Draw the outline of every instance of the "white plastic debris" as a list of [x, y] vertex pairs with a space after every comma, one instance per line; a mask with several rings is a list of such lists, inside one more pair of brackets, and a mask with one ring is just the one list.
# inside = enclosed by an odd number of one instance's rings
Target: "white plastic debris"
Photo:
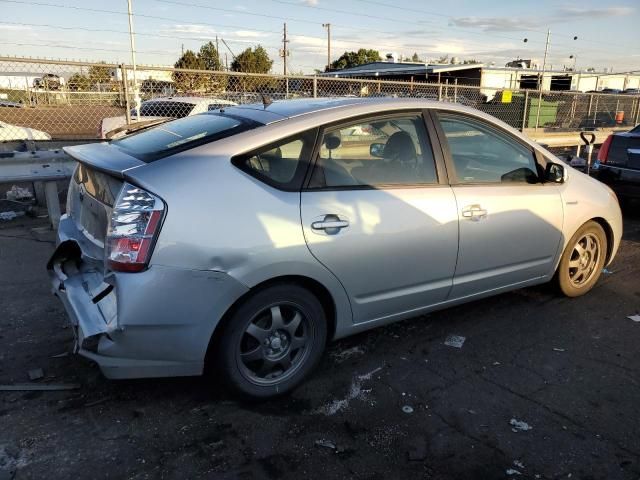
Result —
[[402, 411], [407, 414], [409, 414], [413, 413], [414, 409], [410, 406], [408, 405], [406, 405], [402, 407]]
[[507, 469], [505, 473], [509, 476], [518, 475], [522, 475], [520, 474], [522, 473], [517, 470], [510, 468], [508, 469]]
[[633, 316], [628, 316], [629, 319], [635, 322], [640, 322], [640, 315], [631, 315]]
[[10, 190], [6, 191], [6, 196], [7, 200], [17, 201], [24, 200], [30, 200], [34, 197], [29, 190], [25, 188], [20, 187], [13, 185]]
[[614, 272], [607, 269], [608, 268], [603, 268], [602, 273], [606, 275], [608, 275], [614, 273]]
[[7, 211], [5, 212], [0, 212], [0, 220], [3, 220], [8, 221], [13, 219], [17, 217], [19, 215], [14, 211]]
[[525, 467], [523, 463], [519, 460], [516, 460], [513, 462], [514, 466], [515, 466], [523, 470], [525, 469]]
[[534, 427], [531, 427], [528, 423], [512, 418], [509, 423], [513, 427], [512, 430], [513, 432], [526, 431], [530, 430]]
[[557, 352], [564, 352], [567, 351], [563, 348], [558, 348], [554, 347], [553, 350]]
[[462, 348], [463, 345], [466, 339], [466, 337], [455, 335], [449, 335], [446, 339], [444, 343], [445, 345], [456, 348]]
[[331, 449], [336, 450], [336, 444], [333, 442], [325, 439], [315, 440], [315, 445], [317, 446]]

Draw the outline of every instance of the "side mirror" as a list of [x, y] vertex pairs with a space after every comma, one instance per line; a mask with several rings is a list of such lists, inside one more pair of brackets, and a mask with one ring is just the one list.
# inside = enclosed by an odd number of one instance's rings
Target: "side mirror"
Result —
[[566, 176], [566, 170], [564, 166], [560, 164], [554, 163], [550, 163], [546, 165], [545, 172], [545, 181], [549, 182], [558, 183], [564, 183]]
[[385, 145], [386, 144], [380, 143], [372, 143], [370, 146], [370, 156], [380, 158], [382, 158]]

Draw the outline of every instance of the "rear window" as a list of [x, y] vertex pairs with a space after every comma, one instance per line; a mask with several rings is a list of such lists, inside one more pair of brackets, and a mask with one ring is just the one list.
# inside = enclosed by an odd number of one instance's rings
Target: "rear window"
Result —
[[238, 117], [227, 115], [210, 113], [191, 116], [168, 122], [141, 132], [110, 142], [115, 146], [132, 156], [146, 162], [150, 162], [166, 156], [245, 131], [256, 127], [261, 124]]
[[[140, 110], [140, 116], [155, 116], [159, 117], [182, 118], [188, 116], [195, 106], [193, 103], [166, 101], [159, 102], [157, 101], [148, 101], [142, 103]], [[135, 115], [135, 110], [133, 114]]]

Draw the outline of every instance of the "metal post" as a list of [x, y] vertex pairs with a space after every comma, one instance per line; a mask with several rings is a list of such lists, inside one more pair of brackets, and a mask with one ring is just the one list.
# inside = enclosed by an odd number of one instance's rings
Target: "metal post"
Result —
[[438, 87], [438, 101], [442, 101], [442, 84], [439, 84]]
[[541, 107], [542, 99], [542, 90], [544, 79], [544, 75], [546, 66], [546, 62], [548, 53], [550, 37], [550, 29], [548, 29], [545, 47], [545, 51], [543, 61], [542, 71], [539, 77], [539, 83], [538, 88], [539, 86], [538, 104], [537, 108], [535, 130], [537, 131], [539, 124], [539, 119]]
[[54, 230], [58, 228], [59, 223], [61, 215], [60, 205], [58, 195], [57, 185], [56, 181], [47, 181], [44, 185], [48, 214]]
[[313, 81], [313, 98], [317, 98], [317, 77], [314, 76]]
[[591, 110], [593, 101], [593, 95], [592, 93], [589, 97], [589, 104], [588, 109], [587, 118], [589, 118], [591, 114]]
[[127, 70], [124, 64], [121, 64], [120, 66], [122, 78], [124, 95], [125, 97], [125, 114], [127, 125], [131, 124], [131, 112], [129, 92], [128, 82], [127, 75]]
[[135, 45], [133, 23], [133, 18], [131, 0], [127, 0], [128, 6], [128, 17], [129, 25], [130, 43], [133, 72], [134, 96], [134, 100], [136, 108], [136, 120], [139, 120], [140, 106], [140, 98], [138, 88], [136, 70], [137, 70], [136, 65]]
[[322, 24], [323, 27], [327, 29], [327, 65], [326, 70], [328, 71], [330, 70], [331, 62], [331, 24], [329, 23], [325, 23], [327, 24]]
[[595, 105], [593, 119], [593, 124], [595, 127], [596, 122], [599, 99], [599, 96], [596, 96], [596, 100]]
[[523, 112], [522, 121], [522, 125], [521, 132], [522, 130], [523, 132], [526, 127], [527, 109], [527, 107], [529, 94], [529, 90], [525, 90], [525, 94]]
[[458, 78], [455, 78], [454, 81], [454, 102], [458, 103], [457, 102], [457, 92], [458, 82]]
[[634, 124], [638, 124], [639, 123], [640, 111], [640, 98], [638, 98], [636, 109], [636, 113], [635, 117]]

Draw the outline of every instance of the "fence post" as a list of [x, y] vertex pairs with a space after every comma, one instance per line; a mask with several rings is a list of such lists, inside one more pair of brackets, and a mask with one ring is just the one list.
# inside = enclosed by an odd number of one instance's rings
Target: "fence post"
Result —
[[314, 76], [313, 81], [313, 98], [317, 98], [317, 77]]
[[526, 127], [527, 107], [529, 95], [529, 91], [525, 90], [524, 106], [523, 110], [522, 123], [521, 132], [522, 130], [523, 132]]
[[438, 91], [438, 101], [442, 101], [442, 84], [439, 84]]
[[123, 89], [125, 98], [125, 116], [127, 125], [131, 124], [131, 114], [129, 92], [127, 75], [127, 71], [125, 65], [121, 63], [120, 67], [123, 85]]
[[599, 95], [596, 99], [594, 111], [593, 120], [593, 126], [595, 127], [597, 117], [597, 113], [599, 100]]
[[454, 81], [454, 102], [457, 103], [457, 96], [458, 82], [458, 78], [455, 78]]
[[591, 114], [591, 110], [593, 101], [593, 95], [592, 93], [589, 97], [589, 104], [588, 109], [587, 118], [589, 118]]
[[636, 108], [636, 112], [635, 117], [634, 124], [638, 124], [639, 123], [640, 111], [640, 96], [637, 101]]

